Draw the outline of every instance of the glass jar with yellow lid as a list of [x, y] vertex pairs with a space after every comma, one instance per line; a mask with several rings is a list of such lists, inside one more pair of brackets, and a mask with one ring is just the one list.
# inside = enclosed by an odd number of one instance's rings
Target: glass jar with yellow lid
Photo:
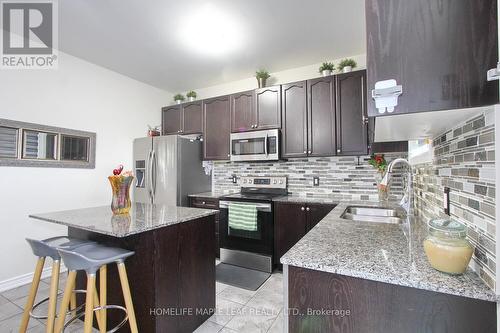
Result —
[[423, 241], [424, 250], [427, 256], [429, 262], [432, 267], [439, 271], [454, 275], [463, 274], [466, 270], [474, 250], [472, 246], [466, 238], [466, 226], [456, 221], [449, 219], [431, 219], [428, 224], [428, 237]]

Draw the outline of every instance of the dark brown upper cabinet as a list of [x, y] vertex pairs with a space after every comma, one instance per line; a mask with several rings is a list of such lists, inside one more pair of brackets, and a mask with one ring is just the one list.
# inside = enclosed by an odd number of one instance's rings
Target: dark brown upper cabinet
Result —
[[182, 108], [181, 105], [174, 105], [176, 106], [162, 107], [162, 134], [164, 135], [177, 134], [181, 133], [182, 129], [182, 117], [181, 112]]
[[229, 144], [231, 123], [230, 118], [230, 100], [229, 96], [224, 96], [203, 100], [203, 131], [204, 139], [203, 143], [204, 149], [204, 160], [228, 160], [230, 156], [230, 148]]
[[308, 148], [307, 152], [309, 156], [334, 156], [336, 151], [335, 105], [335, 81], [333, 76], [330, 76], [307, 81], [308, 89]]
[[194, 102], [171, 106], [162, 108], [162, 135], [179, 134], [193, 134], [202, 132], [202, 101], [198, 101]]
[[254, 102], [255, 104], [255, 92], [253, 89], [252, 91], [248, 91], [231, 95], [230, 97], [231, 105], [231, 132], [240, 132], [247, 131], [255, 129], [255, 125], [257, 124], [257, 120]]
[[182, 113], [183, 119], [182, 134], [193, 134], [202, 133], [202, 101], [198, 101], [194, 102], [187, 103], [182, 105]]
[[476, 107], [498, 103], [499, 97], [498, 81], [487, 82], [486, 77], [487, 70], [496, 67], [498, 59], [498, 43], [497, 0], [463, 1], [414, 0], [410, 1], [389, 0], [366, 0], [367, 55], [368, 112], [368, 116], [380, 116], [370, 95], [377, 81], [395, 79], [402, 87], [403, 92], [393, 113], [384, 113], [383, 115], [400, 114], [416, 112]]
[[288, 158], [307, 156], [307, 135], [308, 131], [307, 126], [307, 85], [306, 81], [301, 81], [299, 82], [283, 85], [282, 86], [282, 120], [283, 124], [282, 133], [282, 158]]
[[368, 153], [368, 120], [366, 112], [366, 71], [364, 70], [335, 76], [336, 85], [336, 122], [337, 144], [337, 155], [364, 155]]
[[272, 86], [259, 89], [255, 90], [255, 99], [256, 117], [256, 121], [253, 128], [260, 129], [268, 129], [281, 128], [281, 86]]

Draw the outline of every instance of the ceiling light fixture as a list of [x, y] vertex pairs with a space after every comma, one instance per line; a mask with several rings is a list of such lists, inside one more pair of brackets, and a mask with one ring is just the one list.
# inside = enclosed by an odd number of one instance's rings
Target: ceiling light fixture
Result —
[[241, 26], [234, 17], [216, 7], [212, 4], [208, 3], [190, 11], [188, 15], [180, 20], [180, 28], [178, 34], [180, 40], [184, 45], [198, 53], [209, 56], [219, 56], [228, 54], [237, 50], [241, 47], [243, 43]]

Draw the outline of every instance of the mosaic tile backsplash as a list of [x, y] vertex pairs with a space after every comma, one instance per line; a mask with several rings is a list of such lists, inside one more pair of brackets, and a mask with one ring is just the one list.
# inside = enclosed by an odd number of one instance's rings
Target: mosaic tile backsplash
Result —
[[434, 217], [445, 217], [443, 209], [443, 195], [444, 187], [450, 187], [450, 217], [468, 225], [468, 238], [475, 247], [475, 251], [471, 265], [489, 287], [495, 290], [495, 276], [496, 266], [495, 249], [496, 245], [495, 236], [495, 159], [494, 116], [493, 111], [487, 111], [481, 115], [454, 127], [433, 139], [434, 158], [432, 163], [418, 164], [414, 169], [415, 176], [414, 181], [415, 205], [416, 212], [427, 220]]
[[[314, 196], [343, 199], [366, 200], [378, 200], [375, 177], [377, 171], [368, 163], [369, 155], [358, 157], [299, 158], [276, 162], [254, 162], [248, 163], [214, 162], [213, 171], [213, 191], [232, 192], [239, 191], [239, 184], [232, 184], [232, 175], [240, 176], [288, 176], [288, 190], [291, 195]], [[395, 176], [391, 188], [391, 194], [397, 197], [402, 197], [401, 179]], [[391, 153], [384, 156], [388, 162], [398, 157], [406, 157], [407, 153]], [[318, 176], [320, 180], [320, 186], [313, 186], [313, 176]]]

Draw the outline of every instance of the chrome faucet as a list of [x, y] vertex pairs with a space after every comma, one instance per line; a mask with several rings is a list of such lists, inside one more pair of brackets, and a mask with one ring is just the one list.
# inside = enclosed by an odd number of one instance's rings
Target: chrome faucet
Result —
[[403, 189], [404, 191], [404, 196], [400, 202], [400, 206], [406, 211], [407, 215], [410, 215], [410, 210], [412, 207], [412, 194], [413, 189], [412, 178], [412, 171], [411, 166], [407, 160], [402, 158], [398, 158], [392, 161], [391, 161], [387, 168], [387, 171], [380, 184], [384, 186], [388, 186], [390, 176], [393, 172], [393, 169], [395, 165], [400, 163], [404, 164], [408, 167], [406, 187], [405, 185]]

